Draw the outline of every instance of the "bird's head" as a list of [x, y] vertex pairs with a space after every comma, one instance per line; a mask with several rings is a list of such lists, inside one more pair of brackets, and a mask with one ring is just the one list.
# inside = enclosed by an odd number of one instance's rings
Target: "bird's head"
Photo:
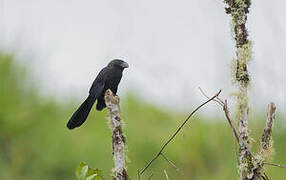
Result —
[[130, 67], [128, 66], [130, 65], [126, 62], [122, 60], [118, 59], [113, 59], [115, 60], [110, 61], [108, 65], [106, 66], [110, 67], [114, 67], [122, 69]]

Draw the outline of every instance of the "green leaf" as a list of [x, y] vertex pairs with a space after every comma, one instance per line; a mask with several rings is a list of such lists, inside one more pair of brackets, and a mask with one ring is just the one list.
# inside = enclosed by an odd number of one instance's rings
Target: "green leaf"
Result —
[[77, 179], [80, 180], [103, 180], [102, 171], [98, 169], [93, 169], [89, 167], [86, 163], [81, 162], [77, 168], [75, 174], [76, 172]]
[[78, 179], [79, 180], [85, 180], [86, 174], [87, 176], [88, 169], [88, 165], [85, 163], [81, 162], [77, 168], [76, 171], [76, 175]]
[[95, 180], [96, 178], [96, 176], [99, 176], [97, 174], [93, 174], [93, 175], [87, 177], [86, 180]]

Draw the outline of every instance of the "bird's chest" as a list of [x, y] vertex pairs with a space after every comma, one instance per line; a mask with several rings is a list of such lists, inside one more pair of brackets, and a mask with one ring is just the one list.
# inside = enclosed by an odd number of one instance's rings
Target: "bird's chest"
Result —
[[122, 72], [111, 72], [113, 73], [109, 73], [105, 83], [105, 89], [108, 90], [106, 89], [111, 89], [113, 93], [117, 93], [117, 91], [118, 85], [120, 81], [122, 76]]

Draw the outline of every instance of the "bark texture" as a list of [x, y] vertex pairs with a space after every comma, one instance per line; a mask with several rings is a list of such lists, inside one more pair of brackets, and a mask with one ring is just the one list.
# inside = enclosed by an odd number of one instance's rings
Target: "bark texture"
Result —
[[247, 68], [248, 63], [251, 58], [251, 43], [248, 39], [248, 34], [246, 26], [247, 19], [247, 15], [249, 12], [249, 8], [251, 3], [250, 0], [225, 0], [225, 2], [228, 6], [226, 9], [226, 13], [231, 15], [232, 19], [232, 30], [234, 34], [234, 38], [236, 43], [236, 58], [234, 61], [234, 77], [235, 83], [238, 88], [237, 95], [236, 114], [236, 118], [238, 122], [239, 126], [239, 137], [241, 142], [239, 144], [239, 173], [241, 179], [253, 179], [253, 174], [252, 170], [253, 168], [253, 160], [251, 154], [249, 150], [249, 140], [248, 117], [249, 106], [248, 103], [248, 88], [250, 81], [249, 74]]
[[122, 124], [120, 116], [120, 108], [119, 104], [120, 100], [118, 96], [114, 96], [111, 90], [107, 90], [105, 94], [105, 102], [107, 107], [109, 111], [110, 118], [110, 122], [112, 133], [112, 144], [113, 148], [114, 164], [114, 179], [119, 180], [127, 180], [128, 178], [126, 167], [125, 145], [125, 137], [122, 131]]
[[268, 106], [267, 120], [266, 121], [263, 133], [261, 138], [260, 151], [260, 155], [266, 160], [268, 160], [272, 153], [272, 135], [271, 137], [272, 132], [273, 122], [275, 118], [275, 115], [276, 107], [274, 103], [270, 103]]
[[238, 137], [239, 151], [238, 155], [239, 157], [239, 176], [240, 180], [251, 180], [268, 179], [263, 169], [264, 162], [269, 158], [272, 150], [272, 143], [271, 139], [272, 125], [276, 108], [273, 102], [270, 104], [268, 110], [268, 115], [261, 141], [260, 149], [259, 153], [255, 156], [251, 153], [250, 148], [248, 118], [249, 107], [248, 100], [248, 90], [250, 82], [248, 67], [249, 62], [252, 58], [252, 44], [248, 37], [248, 32], [246, 26], [249, 10], [251, 4], [251, 0], [224, 0], [227, 6], [225, 9], [226, 13], [231, 15], [232, 21], [232, 28], [233, 36], [235, 41], [236, 49], [236, 56], [233, 62], [233, 75], [234, 82], [237, 87], [236, 100], [236, 119], [238, 123]]

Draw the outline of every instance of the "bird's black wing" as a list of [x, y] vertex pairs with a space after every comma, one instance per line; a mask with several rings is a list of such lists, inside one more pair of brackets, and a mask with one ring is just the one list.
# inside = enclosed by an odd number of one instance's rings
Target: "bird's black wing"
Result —
[[102, 94], [104, 89], [106, 76], [108, 71], [105, 67], [104, 69], [102, 69], [94, 81], [91, 87], [89, 92], [89, 96], [87, 98], [80, 106], [72, 116], [67, 124], [67, 126], [69, 129], [73, 129], [80, 126], [84, 123], [87, 118], [90, 111], [94, 103], [98, 97]]
[[98, 75], [94, 81], [89, 91], [89, 95], [96, 99], [97, 98], [101, 95], [102, 95], [104, 88], [106, 79], [108, 72], [108, 68], [106, 67], [104, 68], [100, 71]]

